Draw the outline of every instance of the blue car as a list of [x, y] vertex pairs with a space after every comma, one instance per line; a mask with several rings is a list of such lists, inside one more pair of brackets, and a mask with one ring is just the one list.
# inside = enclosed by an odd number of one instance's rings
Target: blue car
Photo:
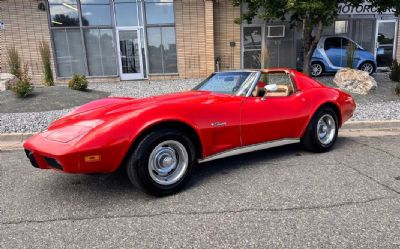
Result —
[[368, 51], [364, 49], [359, 45], [350, 39], [346, 37], [338, 36], [323, 36], [319, 41], [317, 47], [314, 52], [311, 61], [311, 72], [312, 76], [319, 76], [325, 72], [335, 72], [344, 67], [346, 67], [346, 48], [350, 42], [355, 44], [356, 50], [354, 59], [353, 64], [353, 68], [354, 68], [368, 72], [369, 74], [373, 74], [376, 69], [376, 61], [374, 55]]

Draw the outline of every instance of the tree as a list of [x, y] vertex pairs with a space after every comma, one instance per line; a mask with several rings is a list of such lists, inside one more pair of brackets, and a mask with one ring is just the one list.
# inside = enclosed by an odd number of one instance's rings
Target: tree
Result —
[[[324, 27], [331, 25], [335, 20], [337, 16], [339, 3], [350, 4], [354, 6], [359, 6], [365, 1], [361, 0], [280, 0], [232, 0], [234, 6], [239, 6], [243, 4], [247, 5], [247, 11], [241, 14], [241, 17], [234, 22], [241, 23], [246, 20], [250, 24], [255, 16], [267, 22], [277, 20], [287, 21], [293, 26], [297, 26], [301, 25], [303, 33], [303, 44], [304, 54], [303, 71], [310, 76], [310, 64], [312, 56], [323, 31]], [[400, 13], [400, 0], [373, 0], [368, 3], [380, 13], [390, 9], [395, 9], [397, 15]]]

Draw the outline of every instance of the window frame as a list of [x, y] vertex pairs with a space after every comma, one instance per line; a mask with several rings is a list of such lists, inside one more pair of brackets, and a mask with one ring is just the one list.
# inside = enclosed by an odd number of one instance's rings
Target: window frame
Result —
[[[75, 29], [79, 29], [83, 52], [84, 67], [85, 76], [88, 78], [100, 78], [98, 77], [107, 78], [111, 78], [118, 77], [118, 55], [115, 61], [116, 71], [116, 75], [89, 75], [89, 69], [87, 52], [84, 34], [84, 29], [111, 29], [113, 36], [113, 42], [116, 43], [115, 30], [115, 26], [114, 13], [113, 0], [108, 0], [110, 8], [110, 18], [111, 22], [110, 25], [92, 25], [84, 26], [82, 23], [82, 8], [81, 0], [76, 0], [76, 3], [78, 11], [79, 25], [77, 26], [64, 26], [56, 27], [51, 25], [51, 21], [50, 5], [63, 5], [61, 4], [52, 4], [46, 0], [48, 20], [48, 25], [50, 33], [50, 44], [54, 54], [53, 59], [56, 78], [61, 79], [69, 79], [73, 76], [60, 76], [60, 73], [58, 69], [57, 59], [53, 34], [53, 30], [61, 29], [62, 30]], [[87, 3], [83, 5], [99, 5], [98, 3]], [[114, 44], [114, 51], [116, 55], [117, 55], [116, 44]], [[108, 5], [105, 3], [101, 3], [100, 5]]]
[[284, 74], [289, 78], [291, 86], [292, 86], [293, 90], [292, 94], [291, 94], [287, 96], [270, 96], [267, 98], [287, 98], [293, 96], [297, 91], [298, 93], [298, 89], [297, 87], [293, 76], [292, 73], [289, 72], [284, 70], [270, 70], [272, 71], [266, 70], [261, 70], [260, 69], [259, 74], [252, 86], [249, 90], [248, 95], [247, 93], [246, 97], [254, 98], [258, 98], [260, 97], [255, 97], [251, 95], [260, 79], [263, 75], [264, 74], [276, 74], [281, 73], [279, 74]]
[[[148, 24], [147, 21], [146, 8], [146, 4], [147, 2], [152, 3], [163, 3], [163, 1], [159, 0], [152, 0], [148, 1], [144, 0], [141, 0], [143, 13], [142, 13], [144, 24], [145, 47], [146, 59], [146, 69], [148, 70], [147, 75], [150, 76], [166, 76], [170, 75], [172, 76], [179, 75], [178, 51], [177, 49], [176, 51], [176, 60], [177, 64], [176, 69], [177, 67], [177, 72], [169, 73], [165, 73], [164, 60], [163, 54], [161, 52], [161, 57], [163, 73], [151, 73], [150, 62], [148, 46], [148, 28], [155, 28], [172, 27], [174, 28], [175, 36], [175, 45], [177, 44], [176, 31], [176, 18], [175, 5], [173, 1], [167, 2], [168, 3], [172, 3], [173, 10], [174, 16], [174, 22], [172, 23], [168, 23]], [[162, 31], [160, 31], [161, 33], [161, 38], [162, 36]]]

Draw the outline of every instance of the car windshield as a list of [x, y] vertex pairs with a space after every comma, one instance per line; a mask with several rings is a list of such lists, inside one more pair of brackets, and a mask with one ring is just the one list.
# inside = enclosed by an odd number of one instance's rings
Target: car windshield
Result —
[[246, 95], [249, 88], [250, 88], [255, 76], [255, 72], [221, 72], [217, 73], [214, 73], [193, 89], [194, 90], [199, 90], [210, 91], [212, 92], [232, 95]]

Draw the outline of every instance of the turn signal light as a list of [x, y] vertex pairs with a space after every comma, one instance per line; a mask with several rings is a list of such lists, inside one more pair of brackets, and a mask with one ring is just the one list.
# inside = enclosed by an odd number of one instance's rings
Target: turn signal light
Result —
[[101, 160], [101, 156], [99, 155], [92, 155], [88, 156], [85, 156], [84, 159], [85, 162], [96, 162]]

